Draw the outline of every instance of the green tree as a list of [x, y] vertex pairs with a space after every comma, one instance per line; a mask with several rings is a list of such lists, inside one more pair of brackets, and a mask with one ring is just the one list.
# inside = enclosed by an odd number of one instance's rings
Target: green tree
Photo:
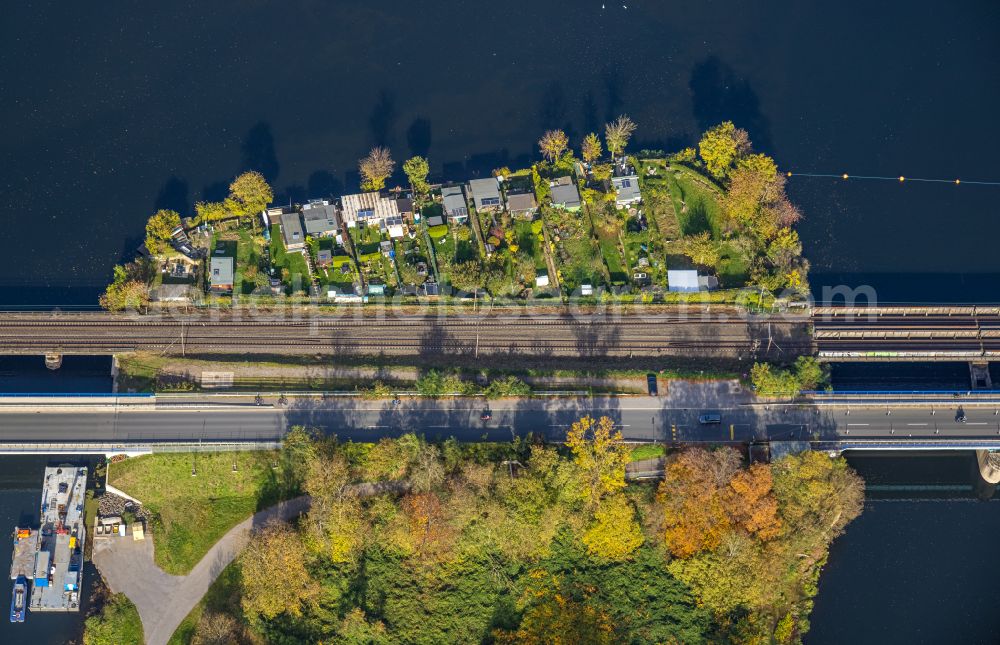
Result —
[[464, 395], [472, 394], [475, 390], [475, 385], [462, 379], [459, 375], [431, 369], [416, 380], [415, 386], [418, 392], [425, 396]]
[[223, 207], [242, 218], [250, 217], [255, 221], [255, 216], [264, 210], [274, 200], [273, 191], [261, 173], [254, 171], [248, 171], [236, 177], [229, 187], [230, 193]]
[[497, 643], [515, 645], [610, 645], [614, 640], [613, 627], [607, 615], [561, 591], [558, 580], [549, 580], [540, 570], [530, 574], [534, 579], [534, 583], [525, 593], [526, 608], [518, 628], [514, 631], [508, 632], [498, 630], [493, 634]]
[[371, 149], [368, 155], [359, 161], [359, 171], [363, 180], [361, 186], [362, 190], [371, 191], [378, 191], [385, 187], [386, 180], [391, 176], [395, 168], [395, 162], [392, 158], [390, 150], [384, 147], [376, 147]]
[[531, 395], [531, 386], [514, 376], [506, 376], [492, 380], [487, 386], [484, 391], [485, 398], [492, 399], [506, 397], [526, 397]]
[[548, 204], [551, 200], [551, 188], [548, 181], [541, 177], [536, 165], [532, 165], [531, 172], [532, 182], [538, 202], [541, 205]]
[[777, 167], [770, 157], [760, 154], [753, 154], [740, 159], [730, 176], [730, 185], [722, 204], [726, 215], [732, 225], [741, 227], [762, 240], [769, 240], [775, 237], [782, 226], [783, 203], [787, 200], [784, 193], [785, 177], [777, 173]]
[[206, 202], [202, 201], [195, 204], [196, 216], [199, 223], [218, 221], [230, 216], [225, 204], [222, 202]]
[[391, 641], [387, 634], [385, 626], [381, 621], [368, 621], [365, 614], [360, 608], [354, 608], [347, 613], [337, 630], [338, 643], [345, 645], [389, 645]]
[[610, 181], [613, 175], [614, 168], [612, 164], [595, 164], [591, 170], [591, 175], [595, 181], [602, 182]]
[[581, 155], [585, 162], [592, 163], [600, 158], [603, 152], [601, 141], [596, 133], [589, 133], [584, 138], [581, 145]]
[[372, 481], [400, 480], [406, 476], [411, 466], [415, 462], [420, 451], [421, 442], [414, 434], [406, 434], [396, 439], [383, 438], [371, 449], [366, 458], [362, 470], [365, 480]]
[[800, 392], [800, 384], [794, 373], [788, 370], [773, 367], [766, 363], [755, 363], [751, 369], [751, 382], [755, 391], [761, 395], [775, 397], [794, 397]]
[[707, 232], [703, 232], [698, 234], [684, 237], [679, 243], [682, 253], [688, 256], [697, 264], [711, 267], [715, 267], [720, 261], [720, 251], [717, 243], [711, 239], [711, 234]]
[[553, 163], [561, 158], [568, 146], [568, 138], [564, 131], [558, 130], [549, 130], [545, 132], [538, 142], [539, 148], [542, 154], [548, 161]]
[[786, 528], [783, 539], [793, 553], [810, 553], [808, 560], [813, 564], [820, 562], [827, 546], [855, 518], [861, 513], [864, 499], [864, 482], [847, 464], [843, 458], [830, 458], [825, 452], [806, 451], [799, 454], [784, 457], [773, 464], [774, 486], [781, 516]]
[[796, 359], [794, 366], [795, 375], [801, 389], [812, 390], [818, 389], [826, 384], [829, 378], [828, 369], [813, 356], [801, 356]]
[[626, 115], [622, 115], [612, 122], [605, 125], [605, 136], [608, 149], [613, 158], [622, 154], [624, 150], [636, 129], [636, 124]]
[[473, 293], [484, 287], [485, 277], [482, 265], [477, 260], [469, 260], [454, 265], [449, 273], [451, 283], [453, 287], [467, 293]]
[[745, 154], [749, 149], [749, 138], [745, 130], [739, 129], [730, 121], [726, 121], [704, 133], [699, 143], [699, 154], [709, 172], [714, 176], [720, 178], [726, 177], [729, 170], [741, 155]]
[[164, 252], [168, 247], [166, 241], [170, 239], [172, 231], [180, 224], [180, 215], [174, 211], [166, 209], [161, 209], [151, 216], [148, 220], [145, 228], [146, 234], [145, 244], [150, 253], [155, 255]]
[[145, 642], [142, 623], [136, 607], [132, 604], [124, 594], [119, 593], [114, 595], [107, 601], [99, 614], [90, 616], [85, 620], [83, 639], [84, 645], [141, 645]]
[[393, 389], [387, 384], [380, 380], [375, 380], [369, 388], [365, 388], [362, 392], [363, 396], [368, 399], [383, 399], [393, 396]]
[[126, 310], [143, 312], [147, 309], [150, 301], [149, 289], [146, 283], [136, 278], [134, 274], [125, 267], [117, 264], [113, 269], [114, 275], [113, 281], [99, 298], [99, 304], [104, 310], [116, 312]]
[[802, 245], [797, 232], [787, 227], [779, 230], [775, 237], [768, 244], [766, 253], [769, 261], [780, 270], [786, 270], [792, 267], [802, 254]]
[[423, 157], [419, 156], [415, 156], [404, 162], [403, 167], [404, 172], [409, 180], [414, 193], [421, 195], [428, 193], [430, 187], [427, 181], [429, 170], [429, 162]]
[[344, 564], [354, 560], [361, 548], [366, 531], [360, 500], [348, 492], [348, 485], [351, 480], [349, 468], [343, 455], [334, 455], [323, 458], [315, 454], [305, 465], [306, 473], [304, 490], [311, 498], [310, 510], [305, 521], [304, 543], [311, 552], [323, 555], [333, 563]]

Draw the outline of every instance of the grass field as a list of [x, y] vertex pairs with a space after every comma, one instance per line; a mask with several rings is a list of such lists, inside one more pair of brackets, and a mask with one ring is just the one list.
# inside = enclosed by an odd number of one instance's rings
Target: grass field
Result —
[[[153, 515], [152, 530], [155, 546], [155, 562], [166, 572], [178, 575], [188, 573], [214, 543], [232, 527], [258, 510], [279, 501], [281, 488], [271, 465], [276, 461], [276, 452], [262, 452], [232, 453], [161, 453], [133, 458], [111, 465], [109, 469], [109, 483], [141, 501]], [[234, 460], [238, 469], [233, 471]]]

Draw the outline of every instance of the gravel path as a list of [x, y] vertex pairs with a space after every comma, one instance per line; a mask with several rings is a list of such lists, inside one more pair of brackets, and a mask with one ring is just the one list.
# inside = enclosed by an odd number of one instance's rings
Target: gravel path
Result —
[[116, 593], [122, 592], [135, 604], [141, 617], [147, 645], [165, 645], [181, 622], [198, 603], [224, 568], [233, 561], [247, 543], [252, 530], [274, 520], [289, 520], [308, 510], [309, 498], [303, 496], [263, 510], [237, 525], [222, 537], [186, 576], [176, 576], [165, 573], [154, 564], [152, 536], [138, 542], [131, 540], [131, 532], [124, 538], [95, 537], [93, 560], [111, 590]]

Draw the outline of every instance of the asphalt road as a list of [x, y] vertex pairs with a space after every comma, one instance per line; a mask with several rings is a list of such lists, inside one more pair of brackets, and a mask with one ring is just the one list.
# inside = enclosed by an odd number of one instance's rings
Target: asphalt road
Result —
[[[292, 399], [286, 407], [256, 406], [251, 403], [158, 403], [156, 410], [124, 410], [71, 409], [26, 411], [22, 408], [0, 408], [0, 441], [198, 441], [278, 439], [292, 426], [306, 424], [354, 441], [369, 441], [413, 431], [434, 438], [456, 437], [462, 440], [506, 440], [532, 432], [559, 441], [573, 421], [585, 415], [613, 417], [627, 439], [645, 441], [717, 442], [759, 440], [894, 438], [933, 438], [1000, 437], [1000, 415], [996, 406], [965, 404], [965, 423], [956, 421], [957, 404], [918, 407], [873, 405], [859, 406], [756, 406], [680, 408], [664, 407], [662, 400], [654, 397], [583, 397], [492, 401], [465, 399], [403, 399], [398, 407], [387, 401], [368, 401], [356, 399]], [[716, 425], [700, 425], [697, 417], [707, 411], [720, 414], [722, 422]], [[486, 410], [493, 416], [488, 422], [480, 419]]]

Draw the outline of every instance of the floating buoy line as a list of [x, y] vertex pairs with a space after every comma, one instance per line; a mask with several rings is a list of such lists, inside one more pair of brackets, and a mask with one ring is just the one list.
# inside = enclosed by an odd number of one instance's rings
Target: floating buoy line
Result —
[[846, 180], [865, 180], [892, 181], [898, 183], [912, 182], [937, 183], [960, 185], [962, 184], [992, 186], [1000, 186], [1000, 181], [985, 181], [954, 179], [920, 178], [916, 177], [908, 177], [901, 175], [897, 177], [883, 176], [857, 175], [846, 173], [837, 174], [829, 173], [815, 173], [788, 171], [784, 173], [788, 178], [798, 177], [821, 178], [828, 178]]

